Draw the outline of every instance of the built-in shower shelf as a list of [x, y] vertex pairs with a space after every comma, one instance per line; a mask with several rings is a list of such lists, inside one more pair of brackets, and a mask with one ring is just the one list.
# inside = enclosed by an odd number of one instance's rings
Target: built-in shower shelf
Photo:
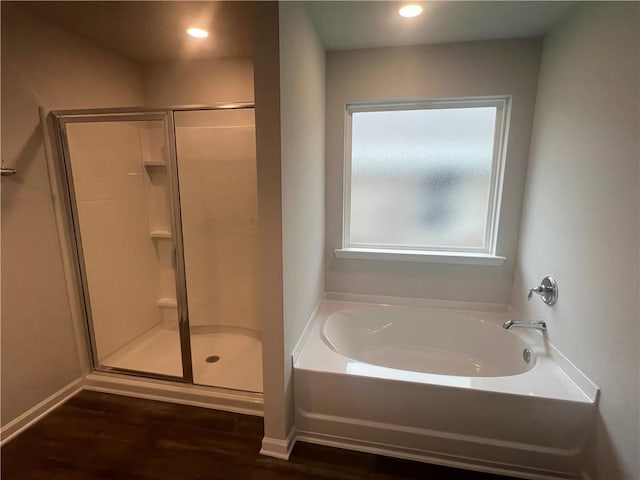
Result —
[[167, 163], [163, 161], [144, 161], [143, 164], [146, 167], [166, 167], [167, 165]]
[[169, 231], [163, 230], [155, 230], [150, 232], [150, 236], [153, 238], [164, 239], [171, 239], [173, 234]]
[[177, 308], [177, 303], [176, 299], [165, 297], [167, 298], [161, 298], [157, 301], [157, 305], [160, 307], [167, 308]]

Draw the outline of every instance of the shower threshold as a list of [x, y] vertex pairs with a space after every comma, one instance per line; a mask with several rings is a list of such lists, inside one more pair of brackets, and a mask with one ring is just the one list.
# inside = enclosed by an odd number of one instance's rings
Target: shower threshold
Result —
[[[191, 334], [191, 348], [194, 384], [250, 392], [262, 392], [262, 344], [259, 338], [249, 332], [245, 333], [237, 329], [226, 329], [222, 327], [193, 327]], [[101, 362], [102, 366], [182, 377], [182, 364], [179, 346], [180, 342], [178, 330], [169, 328], [163, 325], [158, 325], [110, 355]], [[206, 360], [214, 356], [220, 357], [214, 362]]]

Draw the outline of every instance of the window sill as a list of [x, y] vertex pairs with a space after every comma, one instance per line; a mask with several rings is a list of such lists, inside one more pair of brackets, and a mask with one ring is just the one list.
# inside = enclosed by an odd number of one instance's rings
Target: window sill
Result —
[[457, 252], [430, 252], [407, 250], [373, 249], [366, 248], [344, 248], [333, 250], [337, 258], [353, 259], [376, 260], [385, 260], [409, 262], [428, 263], [458, 264], [463, 265], [478, 265], [499, 266], [503, 264], [507, 257], [485, 254], [481, 254]]

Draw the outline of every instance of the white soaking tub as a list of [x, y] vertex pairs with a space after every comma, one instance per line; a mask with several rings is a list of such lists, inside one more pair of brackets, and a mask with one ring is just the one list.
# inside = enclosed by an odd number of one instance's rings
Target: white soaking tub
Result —
[[539, 331], [521, 329], [505, 330], [500, 325], [509, 318], [508, 314], [325, 301], [312, 321], [308, 335], [294, 361], [294, 379], [297, 439], [310, 442], [471, 469], [529, 478], [581, 478], [583, 448], [589, 435], [595, 411], [597, 388], [550, 345]]

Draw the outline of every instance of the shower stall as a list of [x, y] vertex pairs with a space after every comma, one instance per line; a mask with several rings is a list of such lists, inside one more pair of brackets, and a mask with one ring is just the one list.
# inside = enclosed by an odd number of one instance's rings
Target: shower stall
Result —
[[67, 191], [81, 301], [84, 310], [93, 368], [100, 372], [120, 373], [249, 392], [262, 392], [262, 356], [260, 320], [258, 316], [256, 280], [257, 246], [257, 189], [254, 110], [252, 103], [231, 105], [148, 110], [110, 109], [54, 112]]

